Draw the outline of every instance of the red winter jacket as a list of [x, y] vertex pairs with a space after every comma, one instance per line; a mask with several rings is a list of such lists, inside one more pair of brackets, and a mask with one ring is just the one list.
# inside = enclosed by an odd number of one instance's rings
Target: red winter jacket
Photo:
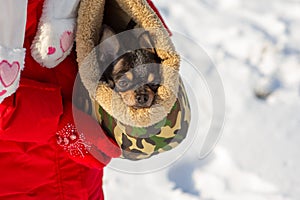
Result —
[[77, 65], [74, 53], [68, 57], [65, 61], [55, 68], [49, 69], [42, 67], [32, 59], [30, 52], [30, 47], [37, 29], [38, 20], [41, 14], [43, 4], [43, 0], [28, 0], [28, 9], [26, 31], [26, 36], [24, 46], [26, 49], [25, 69], [22, 71], [20, 85], [15, 95], [8, 98], [0, 105], [0, 200], [28, 200], [32, 199], [51, 200], [68, 200], [103, 199], [102, 184], [103, 171], [100, 169], [91, 169], [77, 163], [68, 158], [63, 149], [57, 145], [56, 134], [59, 120], [63, 112], [63, 107], [66, 102], [71, 101], [72, 93], [72, 88], [77, 71]]

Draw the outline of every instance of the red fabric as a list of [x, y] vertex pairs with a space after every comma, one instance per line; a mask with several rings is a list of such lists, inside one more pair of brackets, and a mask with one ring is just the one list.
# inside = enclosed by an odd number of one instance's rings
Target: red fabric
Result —
[[62, 105], [62, 100], [60, 87], [51, 84], [38, 82], [33, 80], [22, 78], [20, 84], [20, 85], [16, 94], [6, 99], [0, 106], [0, 138], [4, 140], [8, 140], [22, 142], [41, 142], [45, 143], [53, 136], [53, 132], [57, 131], [57, 125], [63, 110]]
[[97, 200], [103, 200], [102, 183], [103, 172], [102, 168], [95, 169], [87, 167], [75, 162], [69, 158], [61, 147], [57, 145], [56, 136], [59, 121], [64, 115], [64, 110], [66, 102], [70, 102], [72, 97], [72, 88], [77, 72], [77, 65], [74, 52], [63, 62], [54, 69], [49, 69], [42, 67], [34, 61], [30, 54], [30, 46], [35, 35], [43, 4], [43, 0], [28, 0], [28, 13], [26, 29], [26, 36], [24, 46], [26, 50], [25, 68], [21, 75], [20, 86], [16, 93], [4, 101], [0, 106], [0, 199], [10, 200], [37, 200], [41, 199], [52, 200], [71, 200], [75, 199], [82, 200], [88, 199]]
[[121, 151], [116, 142], [110, 139], [104, 132], [97, 121], [88, 115], [79, 110], [70, 103], [65, 106], [64, 115], [60, 121], [59, 126], [58, 133], [57, 131], [58, 144], [62, 146], [65, 150], [69, 157], [75, 161], [91, 168], [96, 168], [101, 169], [110, 162], [111, 158], [115, 158], [121, 156]]

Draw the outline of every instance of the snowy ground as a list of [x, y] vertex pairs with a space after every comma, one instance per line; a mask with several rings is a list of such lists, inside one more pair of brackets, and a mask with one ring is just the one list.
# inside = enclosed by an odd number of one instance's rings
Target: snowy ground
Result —
[[[226, 119], [223, 135], [213, 153], [204, 160], [199, 160], [193, 148], [198, 146], [197, 141], [182, 158], [170, 166], [156, 172], [139, 175], [123, 173], [107, 168], [105, 174], [104, 187], [107, 200], [135, 199], [152, 200], [228, 200], [297, 200], [300, 196], [300, 133], [300, 0], [295, 0], [154, 0], [170, 28], [175, 31], [184, 34], [203, 47], [216, 65], [223, 82], [226, 98]], [[210, 116], [210, 109], [204, 106], [200, 108], [204, 114], [202, 127], [200, 131], [205, 130], [209, 120], [204, 120]], [[265, 95], [271, 93], [266, 100], [258, 99], [254, 93]], [[187, 48], [179, 50], [197, 55], [197, 52]], [[190, 69], [187, 67], [182, 71]]]

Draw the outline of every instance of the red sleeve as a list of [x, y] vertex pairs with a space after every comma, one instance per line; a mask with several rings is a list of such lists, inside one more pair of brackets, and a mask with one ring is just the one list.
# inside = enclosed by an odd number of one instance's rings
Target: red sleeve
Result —
[[103, 130], [98, 122], [90, 116], [73, 106], [71, 102], [66, 102], [64, 106], [64, 115], [61, 117], [56, 135], [58, 144], [62, 147], [69, 157], [76, 162], [86, 166], [90, 168], [96, 168], [101, 169], [110, 162], [111, 158], [119, 157], [121, 155], [121, 151], [119, 147], [116, 142], [109, 138]]

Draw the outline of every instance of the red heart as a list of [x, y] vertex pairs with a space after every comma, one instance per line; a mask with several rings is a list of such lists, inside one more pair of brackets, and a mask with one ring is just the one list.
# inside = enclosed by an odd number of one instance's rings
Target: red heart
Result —
[[19, 62], [14, 62], [11, 64], [7, 62], [9, 61], [3, 60], [0, 64], [0, 80], [2, 84], [6, 87], [8, 87], [12, 85], [15, 81], [17, 77], [20, 70], [20, 67]]
[[60, 46], [64, 54], [64, 52], [65, 52], [72, 46], [74, 38], [73, 35], [74, 34], [70, 31], [65, 31], [62, 35], [60, 39]]
[[48, 47], [48, 51], [47, 55], [51, 55], [55, 53], [56, 52], [56, 48], [54, 47]]
[[7, 91], [8, 90], [3, 90], [0, 92], [0, 96], [3, 96]]

